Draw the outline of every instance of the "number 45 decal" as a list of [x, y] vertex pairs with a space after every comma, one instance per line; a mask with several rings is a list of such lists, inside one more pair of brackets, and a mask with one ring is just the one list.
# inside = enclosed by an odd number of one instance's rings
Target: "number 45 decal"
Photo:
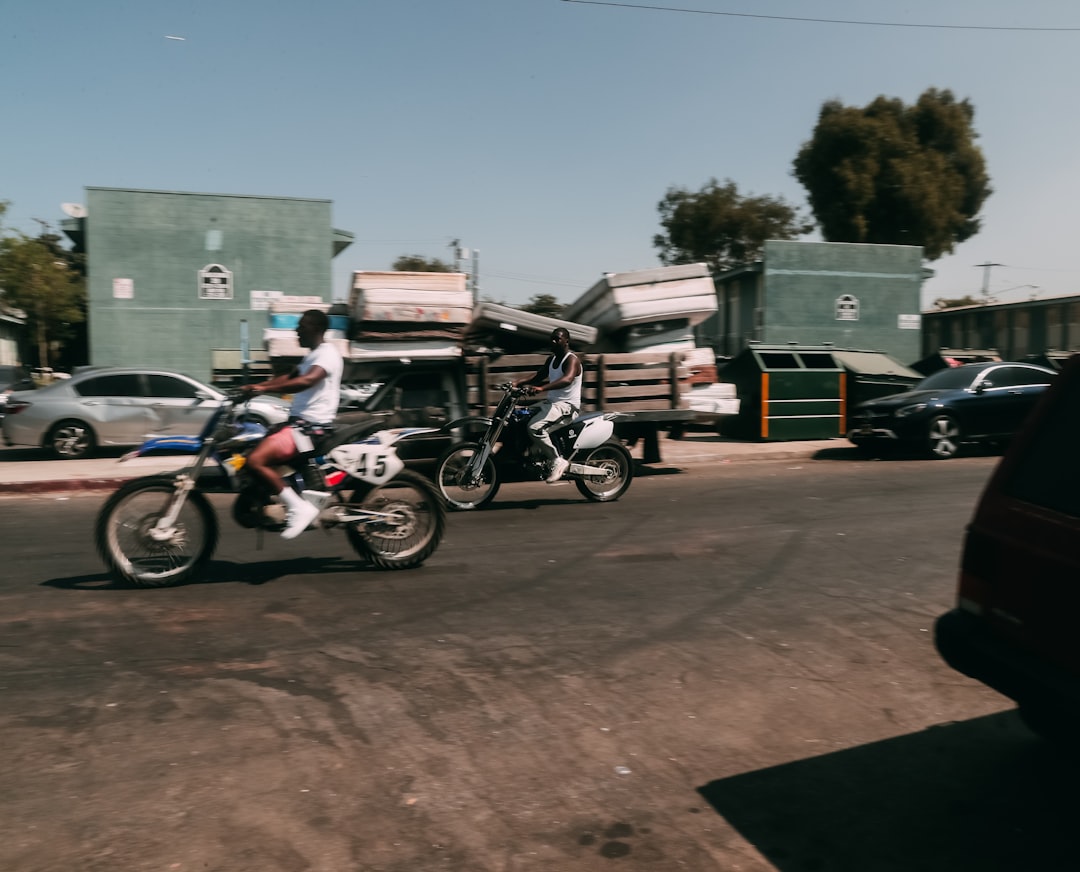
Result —
[[378, 479], [385, 475], [387, 465], [388, 457], [385, 453], [365, 453], [359, 458], [355, 469], [355, 473], [358, 477], [365, 478], [370, 477]]
[[384, 445], [362, 444], [353, 443], [336, 447], [330, 452], [329, 457], [334, 464], [355, 478], [374, 484], [382, 484], [395, 476], [404, 468], [404, 464], [395, 450]]

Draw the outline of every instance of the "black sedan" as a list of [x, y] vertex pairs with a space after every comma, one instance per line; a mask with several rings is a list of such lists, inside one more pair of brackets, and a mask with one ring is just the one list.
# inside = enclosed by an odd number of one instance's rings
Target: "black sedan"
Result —
[[928, 451], [932, 457], [946, 459], [956, 456], [964, 443], [1005, 441], [1015, 433], [1055, 375], [1054, 371], [1037, 365], [1011, 362], [984, 362], [955, 367], [935, 372], [908, 391], [866, 401], [852, 409], [848, 439], [855, 445], [875, 453], [892, 446]]

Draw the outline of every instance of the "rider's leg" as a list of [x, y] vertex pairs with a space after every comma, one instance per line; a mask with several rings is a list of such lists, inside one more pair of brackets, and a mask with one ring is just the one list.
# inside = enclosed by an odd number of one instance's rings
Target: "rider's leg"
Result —
[[552, 442], [549, 433], [550, 429], [573, 417], [573, 407], [568, 403], [563, 402], [551, 403], [545, 399], [541, 405], [540, 410], [529, 423], [529, 432], [537, 444], [541, 447], [551, 464], [551, 471], [546, 480], [550, 483], [557, 481], [562, 477], [569, 465], [568, 461], [559, 455]]
[[303, 532], [319, 514], [319, 509], [306, 501], [282, 480], [274, 468], [294, 459], [298, 454], [291, 427], [286, 426], [268, 436], [254, 448], [248, 458], [247, 464], [252, 473], [265, 482], [271, 492], [280, 496], [287, 509], [286, 527], [281, 534], [283, 538], [291, 539]]
[[547, 432], [549, 428], [555, 425], [562, 416], [562, 412], [557, 408], [557, 404], [553, 404], [547, 399], [538, 404], [539, 411], [529, 420], [528, 431], [533, 441], [541, 450], [546, 460], [551, 461], [557, 457], [557, 452]]

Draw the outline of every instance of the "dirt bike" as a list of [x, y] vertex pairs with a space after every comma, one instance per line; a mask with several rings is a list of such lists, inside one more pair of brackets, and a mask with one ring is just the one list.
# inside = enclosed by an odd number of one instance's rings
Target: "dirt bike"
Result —
[[[247, 454], [268, 434], [265, 426], [244, 419], [238, 395], [223, 402], [198, 436], [153, 436], [121, 460], [163, 450], [194, 452], [191, 464], [175, 473], [151, 475], [127, 482], [109, 497], [99, 513], [95, 527], [95, 544], [112, 578], [122, 583], [151, 588], [176, 584], [193, 576], [210, 559], [219, 538], [218, 518], [205, 494], [236, 494], [231, 516], [240, 526], [261, 531], [281, 531], [285, 525], [286, 507], [246, 467]], [[306, 485], [329, 495], [313, 525], [324, 528], [342, 527], [355, 552], [382, 570], [404, 569], [419, 565], [435, 551], [443, 535], [446, 513], [438, 493], [426, 478], [405, 468], [394, 443], [415, 433], [416, 429], [378, 430], [380, 422], [366, 422], [327, 435], [314, 444], [314, 456], [277, 469], [287, 483], [301, 491]]]
[[[440, 429], [445, 432], [484, 430], [479, 439], [453, 445], [438, 460], [435, 473], [436, 486], [449, 507], [454, 510], [471, 510], [483, 507], [494, 499], [502, 482], [542, 481], [548, 476], [549, 464], [535, 445], [526, 428], [535, 410], [517, 407], [517, 400], [530, 392], [506, 382], [498, 387], [505, 392], [491, 417], [470, 417], [449, 422]], [[620, 441], [613, 437], [616, 413], [591, 412], [552, 428], [548, 433], [559, 454], [570, 461], [565, 478], [574, 482], [580, 493], [592, 502], [616, 501], [629, 488], [633, 474], [633, 464], [630, 454]]]

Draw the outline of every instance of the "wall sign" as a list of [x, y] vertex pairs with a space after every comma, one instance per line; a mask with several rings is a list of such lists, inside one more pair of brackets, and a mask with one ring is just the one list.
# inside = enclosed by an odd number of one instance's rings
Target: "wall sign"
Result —
[[859, 321], [859, 301], [852, 295], [846, 294], [837, 298], [835, 319], [841, 321]]
[[272, 302], [281, 299], [283, 292], [279, 291], [272, 291], [252, 290], [250, 293], [250, 309], [258, 311], [264, 311], [269, 310]]
[[114, 299], [133, 299], [134, 293], [133, 280], [129, 278], [113, 278], [113, 295]]
[[233, 300], [233, 276], [232, 272], [219, 264], [211, 264], [198, 271], [199, 299], [210, 300]]

